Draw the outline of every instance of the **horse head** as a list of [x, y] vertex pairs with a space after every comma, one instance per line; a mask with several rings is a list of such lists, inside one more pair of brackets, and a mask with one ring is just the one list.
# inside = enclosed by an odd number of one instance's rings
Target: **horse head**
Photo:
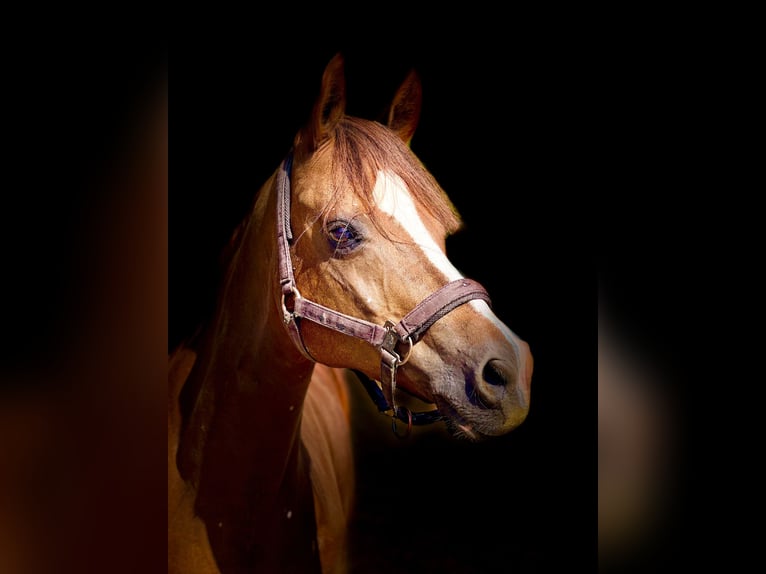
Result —
[[347, 115], [343, 58], [339, 54], [327, 64], [309, 122], [296, 134], [290, 156], [283, 165], [280, 184], [287, 196], [280, 201], [284, 240], [280, 301], [286, 323], [303, 354], [320, 364], [353, 370], [380, 382], [393, 411], [399, 389], [435, 406], [452, 431], [474, 440], [506, 433], [523, 422], [528, 413], [533, 360], [528, 345], [493, 313], [487, 292], [477, 283], [464, 277], [446, 255], [446, 238], [461, 227], [460, 216], [441, 186], [414, 153], [410, 144], [421, 114], [422, 90], [419, 76], [412, 71], [395, 92], [385, 124]]

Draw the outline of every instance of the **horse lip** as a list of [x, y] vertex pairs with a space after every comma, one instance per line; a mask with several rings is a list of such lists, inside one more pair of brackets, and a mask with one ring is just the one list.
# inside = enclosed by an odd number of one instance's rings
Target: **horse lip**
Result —
[[471, 423], [451, 404], [449, 400], [443, 397], [437, 397], [436, 402], [437, 408], [447, 424], [457, 429], [458, 434], [462, 434], [469, 439], [473, 441], [479, 441], [491, 435], [489, 435], [475, 429]]
[[475, 441], [481, 438], [470, 426], [459, 423], [456, 423], [457, 427], [466, 435], [471, 439]]

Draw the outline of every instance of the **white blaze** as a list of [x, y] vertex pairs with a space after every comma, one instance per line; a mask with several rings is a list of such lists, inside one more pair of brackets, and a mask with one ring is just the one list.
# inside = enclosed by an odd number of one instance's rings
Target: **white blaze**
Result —
[[464, 277], [452, 264], [440, 248], [423, 223], [409, 192], [401, 178], [395, 174], [379, 171], [373, 192], [376, 203], [381, 210], [392, 216], [411, 237], [414, 243], [420, 247], [428, 258], [445, 276], [447, 282]]
[[[413, 242], [420, 247], [428, 259], [445, 275], [445, 283], [464, 277], [453, 265], [428, 231], [418, 213], [417, 209], [407, 188], [402, 179], [397, 175], [389, 172], [379, 171], [373, 193], [377, 206], [383, 211], [393, 217], [410, 236]], [[468, 303], [497, 327], [518, 351], [515, 337], [507, 326], [499, 320], [491, 310], [486, 302], [482, 300], [473, 300]]]

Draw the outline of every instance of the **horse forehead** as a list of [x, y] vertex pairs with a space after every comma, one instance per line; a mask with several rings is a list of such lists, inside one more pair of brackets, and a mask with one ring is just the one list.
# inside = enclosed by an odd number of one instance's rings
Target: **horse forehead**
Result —
[[432, 222], [423, 219], [408, 188], [402, 178], [393, 172], [385, 170], [378, 170], [373, 191], [373, 198], [378, 209], [390, 216], [406, 229], [413, 230], [421, 230], [420, 236], [427, 228], [430, 239], [436, 239], [437, 229], [432, 226]]
[[423, 218], [416, 205], [411, 194], [403, 180], [396, 174], [386, 171], [379, 171], [373, 191], [373, 198], [378, 209], [396, 221], [400, 228], [400, 232], [405, 234], [442, 273], [449, 280], [461, 277], [460, 273], [456, 270], [444, 252], [444, 229], [432, 218]]
[[[416, 206], [409, 191], [401, 178], [392, 172], [379, 171], [373, 193], [378, 208], [393, 217], [411, 237], [413, 241], [420, 249], [425, 256], [444, 277], [444, 281], [452, 281], [463, 277], [462, 273], [453, 265], [420, 217]], [[513, 347], [519, 352], [517, 337], [494, 313], [486, 302], [482, 300], [472, 300], [467, 303], [492, 324], [496, 326]]]

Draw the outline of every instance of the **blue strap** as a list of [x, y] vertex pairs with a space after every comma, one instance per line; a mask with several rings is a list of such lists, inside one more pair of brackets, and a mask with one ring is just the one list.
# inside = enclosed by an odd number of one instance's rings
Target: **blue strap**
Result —
[[[436, 410], [410, 413], [406, 408], [399, 406], [394, 413], [394, 417], [403, 422], [408, 423], [411, 415], [411, 424], [417, 426], [435, 423], [439, 421], [443, 420], [443, 416]], [[380, 412], [390, 411], [392, 408], [388, 403], [376, 381], [367, 377], [363, 372], [356, 370], [352, 370], [362, 383], [368, 394]]]

